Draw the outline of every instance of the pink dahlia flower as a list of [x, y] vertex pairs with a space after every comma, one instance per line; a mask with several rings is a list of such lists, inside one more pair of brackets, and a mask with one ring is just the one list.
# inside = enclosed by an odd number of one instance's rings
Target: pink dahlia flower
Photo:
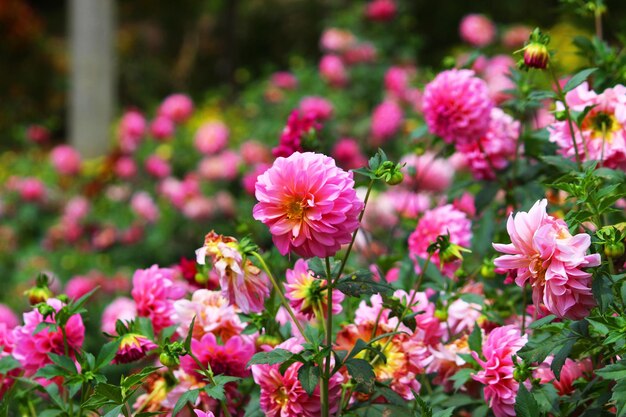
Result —
[[150, 126], [150, 131], [153, 137], [158, 140], [164, 141], [172, 138], [175, 130], [175, 125], [173, 121], [167, 117], [163, 116], [157, 116], [152, 122]]
[[123, 115], [119, 125], [118, 134], [122, 152], [129, 153], [134, 152], [139, 145], [146, 131], [146, 121], [143, 115], [139, 112], [134, 110], [130, 110]]
[[344, 169], [354, 169], [363, 167], [367, 165], [367, 159], [362, 152], [358, 143], [355, 139], [349, 138], [343, 138], [338, 140], [333, 147], [332, 153], [332, 157], [336, 160], [338, 165]]
[[302, 141], [304, 137], [310, 133], [321, 129], [321, 125], [313, 113], [307, 113], [301, 114], [300, 110], [293, 110], [288, 117], [287, 124], [280, 135], [279, 145], [272, 150], [273, 155], [279, 157], [287, 157], [296, 152], [303, 152]]
[[191, 115], [193, 111], [193, 102], [187, 95], [181, 94], [174, 94], [165, 98], [158, 110], [158, 114], [168, 118], [174, 122], [179, 124], [185, 122]]
[[320, 61], [319, 66], [319, 71], [322, 78], [332, 86], [341, 87], [347, 84], [348, 80], [348, 74], [345, 66], [341, 58], [336, 55], [324, 55]]
[[372, 114], [371, 127], [371, 132], [376, 143], [380, 143], [391, 138], [397, 134], [402, 125], [404, 117], [402, 109], [395, 101], [387, 100], [377, 106]]
[[365, 14], [367, 18], [373, 21], [385, 22], [391, 20], [395, 17], [397, 10], [397, 6], [394, 0], [371, 0], [367, 5], [366, 9]]
[[543, 303], [550, 312], [561, 318], [581, 319], [588, 315], [589, 311], [595, 304], [591, 288], [591, 274], [581, 269], [600, 265], [600, 254], [585, 255], [592, 241], [588, 234], [582, 233], [572, 236], [565, 221], [548, 215], [546, 211], [547, 201], [543, 199], [535, 203], [528, 213], [522, 212], [510, 216], [507, 223], [507, 230], [512, 241], [512, 244], [492, 244], [496, 250], [505, 254], [495, 259], [495, 267], [517, 271], [515, 281], [518, 286], [523, 287], [529, 282], [532, 288], [532, 297], [536, 307]]
[[116, 323], [118, 319], [127, 324], [137, 317], [137, 309], [135, 301], [126, 297], [118, 297], [109, 304], [107, 306], [103, 312], [102, 316], [101, 329], [104, 332], [111, 335], [116, 335]]
[[0, 303], [0, 323], [4, 323], [10, 330], [19, 324], [18, 318], [16, 315], [9, 307], [5, 305]]
[[532, 31], [530, 27], [522, 25], [516, 25], [509, 28], [503, 33], [502, 38], [502, 44], [507, 48], [511, 49], [515, 49], [523, 47], [526, 41], [528, 41], [530, 35]]
[[[626, 170], [626, 87], [621, 85], [610, 88], [599, 94], [590, 89], [586, 82], [566, 94], [566, 102], [572, 111], [582, 112], [588, 107], [593, 107], [587, 114], [581, 124], [581, 128], [574, 126], [575, 136], [579, 153], [583, 161], [588, 161], [592, 160], [601, 161], [602, 166]], [[574, 159], [575, 151], [567, 121], [557, 121], [548, 127], [550, 134], [550, 141], [557, 144], [563, 156]], [[557, 111], [564, 108], [562, 103], [557, 103]]]
[[194, 409], [194, 413], [196, 414], [196, 417], [215, 417], [213, 412], [210, 411], [206, 412], [203, 411], [198, 409]]
[[68, 145], [61, 145], [54, 148], [51, 153], [50, 157], [52, 164], [58, 173], [65, 175], [70, 175], [79, 174], [81, 167], [81, 157], [77, 150]]
[[230, 132], [227, 126], [222, 121], [216, 121], [210, 122], [204, 124], [197, 130], [194, 141], [194, 145], [199, 152], [206, 155], [215, 154], [222, 150], [227, 144]]
[[65, 292], [68, 297], [73, 300], [76, 300], [95, 289], [99, 286], [101, 281], [101, 277], [97, 275], [91, 274], [88, 276], [75, 276], [70, 279], [67, 283], [65, 287]]
[[279, 157], [270, 169], [258, 177], [256, 185], [256, 197], [259, 202], [253, 207], [253, 216], [268, 226], [279, 252], [285, 256], [290, 250], [305, 258], [316, 256], [323, 257], [334, 255], [342, 245], [350, 242], [352, 233], [359, 227], [358, 217], [364, 206], [362, 201], [357, 197], [351, 172], [347, 172], [337, 167], [333, 159], [322, 154], [296, 152], [287, 158]]
[[120, 343], [115, 357], [112, 362], [117, 364], [134, 362], [145, 357], [148, 352], [157, 348], [158, 346], [148, 338], [139, 334], [132, 333], [128, 333], [120, 337]]
[[21, 198], [26, 201], [33, 202], [41, 202], [46, 196], [46, 187], [42, 181], [37, 178], [31, 177], [26, 177], [18, 180], [18, 188]]
[[489, 45], [494, 41], [496, 34], [496, 28], [493, 22], [485, 16], [480, 14], [469, 14], [463, 18], [460, 24], [459, 31], [462, 39], [466, 42], [473, 46], [482, 47]]
[[[191, 344], [191, 348], [192, 352], [203, 365], [210, 364], [213, 371], [217, 376], [221, 374], [238, 377], [248, 377], [250, 372], [246, 369], [246, 365], [255, 352], [255, 347], [254, 342], [241, 336], [234, 336], [222, 345], [218, 344], [215, 334], [207, 333], [200, 339], [192, 339]], [[198, 365], [190, 356], [185, 356], [181, 358], [181, 367], [188, 373], [195, 373], [199, 370]], [[203, 381], [203, 377], [198, 374], [198, 379]]]
[[[287, 268], [286, 275], [286, 296], [295, 312], [299, 313], [309, 319], [315, 316], [317, 312], [318, 317], [326, 317], [328, 305], [328, 291], [325, 289], [320, 291], [320, 287], [326, 285], [326, 280], [316, 279], [309, 270], [307, 262], [302, 259], [298, 259], [295, 264], [293, 270]], [[341, 304], [344, 298], [344, 294], [338, 291], [334, 291], [332, 297], [332, 311], [333, 315], [339, 314], [342, 310]]]
[[515, 68], [516, 63], [510, 55], [498, 55], [489, 60], [485, 69], [484, 70], [484, 78], [487, 83], [491, 98], [498, 104], [504, 102], [512, 96], [506, 90], [514, 89], [516, 84], [510, 79], [511, 72], [511, 68]]
[[499, 171], [505, 168], [509, 165], [509, 161], [515, 157], [517, 142], [520, 131], [520, 123], [500, 109], [494, 107], [491, 111], [490, 123], [487, 132], [476, 141], [459, 145], [458, 149], [464, 156], [466, 162], [475, 178], [480, 179], [495, 179], [497, 174], [494, 169]]
[[138, 316], [141, 317], [146, 317], [151, 320], [156, 333], [173, 324], [173, 320], [174, 310], [173, 305], [174, 301], [183, 297], [185, 293], [185, 289], [174, 282], [174, 270], [167, 268], [160, 268], [156, 265], [146, 269], [140, 269], [136, 270], [133, 276], [133, 287], [131, 294], [136, 303]]
[[207, 156], [200, 161], [198, 168], [198, 172], [202, 178], [212, 181], [217, 180], [232, 180], [237, 177], [240, 164], [240, 156], [235, 152], [228, 150], [224, 150], [224, 151], [216, 155]]
[[270, 80], [272, 85], [278, 88], [289, 90], [294, 90], [297, 88], [298, 82], [297, 78], [291, 73], [287, 71], [281, 71], [273, 73]]
[[516, 395], [519, 385], [513, 376], [514, 366], [512, 356], [526, 344], [527, 336], [521, 336], [519, 330], [514, 326], [510, 325], [494, 329], [483, 344], [482, 351], [485, 360], [483, 361], [476, 352], [471, 352], [474, 358], [483, 369], [471, 377], [484, 385], [484, 394], [485, 398], [496, 417], [516, 416], [514, 408]]
[[406, 164], [403, 169], [405, 176], [404, 184], [417, 191], [424, 191], [441, 192], [445, 190], [450, 186], [455, 170], [451, 164], [446, 159], [437, 158], [434, 153], [428, 151], [420, 156], [413, 154], [409, 154], [402, 158], [401, 164]]
[[384, 82], [385, 90], [394, 98], [405, 100], [408, 96], [410, 85], [410, 80], [415, 71], [414, 68], [394, 66], [388, 69], [384, 77]]
[[[25, 371], [25, 376], [33, 376], [40, 368], [51, 363], [48, 353], [54, 353], [61, 356], [65, 354], [64, 338], [61, 329], [53, 330], [47, 328], [35, 334], [35, 330], [40, 323], [45, 322], [54, 323], [53, 317], [45, 317], [36, 309], [23, 314], [24, 325], [13, 328], [14, 347], [12, 354], [22, 365]], [[65, 329], [66, 337], [70, 355], [73, 359], [75, 354], [82, 346], [85, 334], [85, 328], [80, 314], [75, 314], [68, 319]], [[45, 302], [57, 312], [65, 305], [58, 299], [50, 298]]]
[[137, 171], [137, 166], [134, 160], [130, 157], [120, 157], [115, 164], [114, 169], [115, 174], [121, 178], [126, 179], [132, 178], [136, 175]]
[[239, 243], [235, 238], [219, 235], [212, 231], [206, 235], [204, 246], [196, 251], [197, 260], [198, 264], [205, 264], [207, 255], [211, 257], [212, 264], [219, 277], [222, 295], [228, 299], [230, 303], [239, 307], [245, 313], [263, 311], [265, 299], [269, 296], [269, 280], [266, 274], [258, 268], [248, 259], [244, 260], [239, 248]]
[[321, 38], [320, 43], [321, 48], [326, 52], [337, 53], [342, 53], [355, 46], [357, 39], [350, 31], [334, 28], [329, 28], [324, 31]]
[[308, 114], [312, 115], [315, 120], [324, 121], [332, 117], [334, 109], [332, 103], [322, 97], [313, 96], [304, 97], [300, 102], [299, 107], [303, 114]]
[[442, 137], [448, 143], [464, 143], [474, 141], [484, 135], [488, 129], [491, 110], [493, 105], [486, 82], [475, 76], [473, 71], [452, 69], [438, 74], [436, 78], [425, 87], [423, 98], [423, 111], [426, 122], [431, 132]]
[[[415, 263], [416, 272], [422, 271], [416, 259], [425, 260], [428, 256], [427, 247], [436, 241], [438, 236], [443, 235], [449, 235], [450, 243], [458, 245], [465, 248], [469, 247], [472, 236], [471, 227], [471, 222], [465, 213], [454, 208], [453, 205], [448, 204], [425, 212], [418, 222], [416, 229], [409, 237], [408, 242], [410, 254]], [[460, 266], [460, 260], [454, 259], [450, 261], [443, 260], [443, 264], [442, 273], [451, 278]], [[438, 253], [434, 253], [431, 257], [431, 263], [439, 268], [442, 262]]]
[[171, 167], [168, 161], [157, 155], [151, 155], [146, 159], [145, 164], [145, 168], [148, 173], [153, 176], [157, 178], [164, 178], [169, 176], [171, 172]]
[[193, 333], [194, 338], [199, 339], [208, 333], [212, 333], [218, 336], [222, 341], [227, 341], [232, 337], [241, 334], [245, 327], [238, 315], [238, 310], [218, 291], [211, 291], [204, 289], [200, 289], [193, 293], [191, 300], [184, 299], [178, 300], [174, 303], [174, 308], [176, 312], [175, 321], [180, 324], [177, 330], [180, 336], [184, 337], [188, 334], [191, 321], [195, 318]]
[[160, 214], [159, 208], [154, 201], [150, 194], [144, 191], [139, 191], [134, 194], [132, 198], [130, 203], [132, 211], [139, 217], [143, 219], [149, 223], [153, 223], [159, 218]]
[[242, 158], [245, 163], [250, 165], [251, 164], [267, 163], [271, 162], [272, 158], [271, 153], [267, 147], [262, 143], [258, 141], [254, 140], [248, 140], [241, 144], [239, 151]]
[[252, 167], [252, 170], [243, 176], [242, 183], [245, 191], [250, 195], [254, 196], [255, 192], [255, 187], [258, 177], [271, 167], [271, 164], [261, 163]]
[[575, 389], [573, 383], [578, 379], [586, 376], [590, 376], [593, 369], [593, 365], [589, 357], [577, 362], [569, 358], [566, 359], [561, 369], [560, 378], [557, 380], [551, 368], [551, 364], [554, 357], [550, 356], [533, 372], [533, 377], [539, 379], [541, 384], [552, 383], [560, 396], [565, 396], [571, 394]]
[[[252, 372], [255, 383], [259, 385], [261, 390], [260, 399], [260, 406], [267, 417], [317, 417], [321, 416], [320, 397], [320, 387], [316, 387], [312, 395], [308, 395], [302, 386], [298, 378], [298, 371], [303, 364], [297, 362], [288, 367], [284, 373], [279, 372], [280, 364], [272, 365], [252, 365]], [[333, 414], [337, 412], [341, 395], [342, 376], [339, 372], [331, 377], [329, 384], [329, 395], [330, 413]], [[298, 339], [292, 338], [276, 346], [276, 348], [284, 349], [297, 354], [303, 349]]]

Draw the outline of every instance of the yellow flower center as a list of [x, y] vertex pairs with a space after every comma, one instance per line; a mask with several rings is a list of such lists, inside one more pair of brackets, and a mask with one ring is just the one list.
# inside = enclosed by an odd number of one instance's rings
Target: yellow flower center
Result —
[[276, 392], [276, 401], [279, 405], [280, 403], [281, 409], [288, 401], [288, 396], [286, 388], [282, 385]]
[[591, 130], [591, 139], [603, 139], [610, 143], [612, 142], [613, 136], [614, 133], [622, 129], [621, 125], [617, 120], [614, 115], [603, 111], [594, 112], [593, 109], [585, 118], [582, 124], [582, 130]]
[[288, 202], [285, 208], [285, 210], [289, 219], [301, 220], [304, 216], [304, 212], [305, 206], [304, 202], [300, 200], [293, 200]]

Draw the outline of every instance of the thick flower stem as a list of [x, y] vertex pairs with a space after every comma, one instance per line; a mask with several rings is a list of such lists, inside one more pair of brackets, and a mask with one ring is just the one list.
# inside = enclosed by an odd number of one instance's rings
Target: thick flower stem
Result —
[[[332, 295], [334, 283], [331, 276], [331, 271], [330, 258], [326, 256], [325, 261], [327, 280], [328, 284], [327, 289], [327, 300], [326, 323], [326, 337], [325, 344], [330, 347], [332, 347], [332, 319], [333, 315], [332, 310]], [[331, 355], [330, 353], [325, 362], [325, 368], [323, 371], [321, 390], [322, 414], [323, 417], [329, 417], [330, 404], [329, 401], [329, 386], [331, 367]]]
[[[582, 170], [582, 165], [578, 147], [576, 140], [571, 114], [569, 107], [566, 101], [565, 95], [561, 87], [557, 76], [552, 65], [550, 65], [550, 73], [553, 79], [555, 86], [557, 90], [558, 97], [562, 102], [564, 106], [566, 119], [567, 119], [568, 126], [572, 140], [576, 160], [579, 170]], [[583, 143], [584, 145], [584, 138]]]
[[311, 343], [305, 334], [303, 328], [292, 309], [283, 293], [281, 288], [264, 260], [261, 255], [256, 252], [252, 252], [251, 255], [255, 257], [259, 261], [261, 268], [265, 271], [269, 278], [273, 286], [281, 301], [281, 303], [288, 313], [293, 321], [298, 330], [306, 342]]

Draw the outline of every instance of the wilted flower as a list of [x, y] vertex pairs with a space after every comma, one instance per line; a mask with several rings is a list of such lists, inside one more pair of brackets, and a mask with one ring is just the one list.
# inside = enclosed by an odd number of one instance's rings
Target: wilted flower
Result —
[[118, 350], [114, 359], [113, 358], [113, 363], [130, 363], [144, 358], [148, 352], [157, 348], [158, 346], [153, 342], [144, 336], [134, 333], [127, 333], [120, 337]]
[[279, 157], [270, 169], [258, 177], [256, 188], [256, 197], [258, 202], [253, 209], [253, 216], [267, 225], [273, 236], [273, 240], [281, 254], [286, 255], [289, 251], [293, 251], [303, 257], [307, 258], [315, 256], [324, 257], [334, 255], [342, 245], [351, 241], [351, 236], [359, 224], [358, 218], [364, 203], [357, 198], [351, 171], [347, 172], [337, 167], [333, 159], [321, 154], [296, 152], [287, 158]]

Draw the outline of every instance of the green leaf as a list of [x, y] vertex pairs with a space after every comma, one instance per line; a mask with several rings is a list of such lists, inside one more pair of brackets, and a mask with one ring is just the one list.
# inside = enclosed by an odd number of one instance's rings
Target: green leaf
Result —
[[551, 323], [556, 317], [557, 316], [551, 314], [538, 320], [537, 320], [529, 325], [528, 328], [532, 329], [536, 329], [540, 328], [545, 325]]
[[357, 383], [356, 390], [360, 392], [371, 393], [374, 387], [375, 381], [375, 374], [372, 365], [365, 360], [353, 358], [348, 360], [347, 360], [345, 364], [349, 373], [352, 378]]
[[10, 371], [17, 368], [21, 367], [21, 363], [11, 356], [10, 355], [2, 358], [0, 358], [0, 374], [4, 374], [5, 375]]
[[221, 401], [225, 400], [225, 385], [231, 382], [239, 381], [241, 378], [237, 377], [222, 375], [218, 375], [213, 378], [215, 385], [206, 385], [203, 390], [208, 396]]
[[185, 407], [187, 403], [192, 403], [193, 406], [197, 400], [199, 396], [200, 391], [197, 389], [184, 392], [178, 400], [173, 409], [171, 415], [175, 416]]
[[620, 379], [617, 383], [613, 388], [613, 394], [611, 398], [615, 403], [616, 409], [617, 410], [616, 417], [622, 417], [626, 416], [626, 379]]
[[474, 370], [469, 368], [460, 368], [455, 374], [450, 377], [450, 380], [454, 381], [453, 387], [455, 391], [456, 390], [460, 389], [465, 383], [471, 379], [471, 376], [474, 372]]
[[105, 414], [104, 417], [118, 417], [122, 412], [123, 405], [118, 405]]
[[189, 327], [188, 333], [185, 339], [184, 343], [184, 347], [187, 352], [191, 352], [191, 344], [193, 333], [193, 328], [194, 330], [196, 316], [194, 316]]
[[557, 334], [537, 340], [531, 339], [527, 344], [518, 351], [517, 355], [528, 362], [535, 362], [539, 363], [543, 362], [548, 355], [562, 343], [562, 339]]
[[97, 370], [104, 366], [108, 365], [112, 361], [116, 354], [118, 349], [119, 344], [118, 340], [104, 344], [99, 353], [95, 362], [94, 370]]
[[480, 326], [475, 325], [473, 330], [468, 339], [468, 344], [470, 349], [480, 354], [482, 353], [482, 332]]
[[69, 371], [57, 365], [49, 364], [39, 369], [34, 376], [36, 378], [44, 378], [49, 380], [59, 376], [66, 377], [70, 375]]
[[271, 351], [265, 352], [260, 352], [255, 354], [250, 360], [247, 365], [248, 368], [250, 365], [259, 364], [276, 364], [281, 363], [289, 359], [293, 354], [293, 353], [284, 349], [277, 348]]
[[456, 407], [450, 407], [443, 410], [438, 411], [433, 413], [433, 417], [450, 417], [452, 414], [455, 408]]
[[46, 410], [38, 413], [38, 417], [55, 417], [63, 413], [63, 412], [64, 411], [55, 409], [53, 410]]
[[307, 362], [298, 371], [298, 378], [303, 388], [307, 393], [308, 395], [312, 395], [318, 383], [320, 375], [320, 369], [311, 362]]
[[383, 385], [377, 387], [378, 393], [384, 397], [388, 402], [394, 405], [404, 406], [408, 403], [404, 398], [388, 387]]
[[572, 90], [581, 84], [594, 72], [598, 70], [598, 68], [589, 68], [581, 71], [577, 73], [573, 76], [570, 79], [563, 88], [563, 92], [566, 93]]
[[53, 353], [49, 353], [49, 356], [53, 363], [65, 369], [71, 373], [75, 373], [73, 374], [79, 373], [73, 360], [66, 356], [61, 355], [57, 355]]
[[140, 384], [150, 375], [162, 367], [157, 367], [151, 366], [153, 367], [146, 367], [141, 371], [135, 374], [133, 374], [128, 377], [124, 377], [120, 383], [124, 388], [129, 389], [134, 386]]
[[526, 388], [523, 384], [519, 384], [518, 392], [516, 398], [515, 407], [516, 415], [519, 417], [536, 417], [540, 416], [540, 412], [538, 403], [533, 396]]
[[389, 294], [393, 292], [393, 288], [387, 282], [377, 282], [373, 280], [371, 271], [362, 270], [342, 277], [336, 283], [335, 288], [348, 296], [359, 297], [363, 295], [371, 295], [379, 293], [384, 294]]
[[626, 360], [622, 359], [622, 360], [616, 363], [608, 365], [601, 369], [594, 371], [599, 375], [606, 379], [619, 380], [626, 379]]
[[595, 276], [592, 281], [592, 289], [595, 300], [596, 299], [600, 312], [605, 313], [613, 301], [614, 299], [612, 288], [612, 282], [609, 276], [605, 273], [600, 273]]
[[106, 383], [100, 383], [95, 388], [95, 393], [117, 404], [123, 404], [123, 395], [121, 387], [114, 385]]
[[551, 364], [551, 369], [555, 375], [556, 379], [560, 381], [560, 373], [563, 366], [567, 358], [571, 352], [573, 347], [577, 340], [577, 339], [572, 338], [567, 340], [555, 355]]

